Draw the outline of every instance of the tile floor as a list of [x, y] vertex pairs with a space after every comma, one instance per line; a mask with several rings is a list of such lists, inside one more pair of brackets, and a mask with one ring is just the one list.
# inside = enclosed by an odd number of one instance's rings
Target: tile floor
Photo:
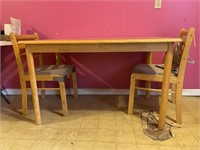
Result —
[[[29, 98], [29, 113], [27, 117], [20, 116], [21, 96], [7, 96], [11, 103], [9, 106], [2, 99], [1, 103], [0, 126], [0, 150], [148, 150], [200, 150], [200, 97], [183, 97], [183, 123], [182, 128], [172, 128], [172, 131], [176, 136], [166, 141], [156, 141], [149, 138], [143, 133], [139, 111], [133, 115], [127, 115], [127, 104], [128, 96], [98, 96], [91, 95], [87, 96], [80, 96], [78, 100], [74, 100], [71, 96], [68, 96], [69, 117], [62, 117], [61, 104], [58, 96], [46, 96], [46, 100], [40, 100], [42, 123], [44, 123], [40, 126], [35, 125], [34, 120], [34, 113], [30, 96]], [[152, 100], [147, 100], [141, 97], [138, 97], [135, 103], [136, 110], [152, 110], [158, 111], [159, 97], [155, 96], [150, 99]], [[168, 116], [174, 118], [174, 106], [169, 103]]]

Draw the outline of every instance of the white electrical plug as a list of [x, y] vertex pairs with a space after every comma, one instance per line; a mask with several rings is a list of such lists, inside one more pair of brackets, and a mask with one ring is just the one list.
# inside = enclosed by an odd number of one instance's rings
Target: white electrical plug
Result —
[[154, 8], [160, 9], [162, 5], [162, 0], [155, 0]]

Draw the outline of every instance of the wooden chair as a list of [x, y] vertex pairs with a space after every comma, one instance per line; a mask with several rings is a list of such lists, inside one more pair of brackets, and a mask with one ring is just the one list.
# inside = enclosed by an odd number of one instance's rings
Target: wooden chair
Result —
[[[188, 32], [183, 28], [180, 33], [180, 38], [182, 38], [184, 42], [180, 43], [176, 43], [176, 49], [178, 45], [178, 47], [180, 52], [181, 52], [180, 57], [180, 61], [179, 66], [177, 71], [172, 70], [172, 72], [170, 78], [170, 84], [172, 84], [172, 90], [170, 90], [170, 93], [172, 93], [172, 99], [173, 97], [175, 102], [176, 116], [176, 121], [179, 125], [180, 124], [182, 123], [182, 119], [181, 100], [182, 92], [184, 77], [187, 61], [188, 56], [192, 41], [194, 37], [195, 30], [194, 28], [190, 28]], [[148, 64], [138, 64], [134, 69], [132, 74], [131, 75], [130, 88], [129, 99], [128, 110], [128, 114], [132, 114], [133, 113], [134, 103], [135, 89], [145, 90], [152, 91], [161, 92], [161, 90], [159, 89], [153, 89], [149, 86], [145, 88], [143, 87], [135, 87], [139, 85], [136, 83], [140, 80], [143, 80], [149, 82], [153, 81], [158, 82], [162, 82], [163, 80], [163, 70], [164, 72], [162, 65]]]
[[[41, 88], [37, 89], [42, 91], [41, 92], [42, 98], [45, 98], [45, 90], [59, 90], [60, 92], [61, 101], [62, 105], [63, 112], [63, 116], [67, 116], [68, 112], [67, 103], [66, 91], [65, 86], [65, 82], [68, 77], [72, 76], [74, 92], [74, 98], [77, 99], [78, 97], [77, 86], [76, 75], [76, 71], [74, 66], [68, 65], [61, 65], [60, 56], [59, 54], [56, 54], [56, 58], [57, 60], [55, 65], [44, 65], [42, 54], [35, 54], [34, 56], [36, 68], [36, 79], [37, 81], [41, 81]], [[18, 41], [27, 40], [39, 40], [38, 34], [37, 33], [26, 35], [15, 35], [11, 32], [10, 36], [12, 43], [16, 60], [18, 68], [19, 75], [21, 87], [22, 97], [22, 113], [23, 115], [27, 115], [27, 87], [26, 82], [31, 80], [30, 79], [29, 74], [28, 72], [26, 58], [25, 45], [19, 44], [18, 45]], [[55, 81], [59, 83], [59, 88], [45, 88], [45, 81]]]

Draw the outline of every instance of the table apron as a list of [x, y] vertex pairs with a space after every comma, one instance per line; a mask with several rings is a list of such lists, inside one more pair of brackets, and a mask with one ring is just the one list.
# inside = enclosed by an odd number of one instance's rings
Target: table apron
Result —
[[167, 47], [168, 43], [108, 43], [98, 44], [100, 43], [94, 44], [89, 44], [85, 43], [87, 44], [30, 44], [26, 44], [26, 49], [27, 49], [32, 53], [53, 53], [57, 52], [62, 53], [81, 53], [92, 52], [96, 53], [101, 52], [143, 52], [162, 51], [167, 51]]

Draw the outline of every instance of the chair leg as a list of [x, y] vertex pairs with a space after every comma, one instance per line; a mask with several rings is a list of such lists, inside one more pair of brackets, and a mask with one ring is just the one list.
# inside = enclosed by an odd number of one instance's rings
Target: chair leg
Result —
[[25, 116], [27, 116], [27, 95], [26, 82], [24, 82], [21, 84], [22, 98], [22, 114]]
[[[150, 98], [150, 91], [145, 91], [145, 98], [148, 99]], [[145, 85], [146, 83], [146, 88], [150, 89], [151, 85], [151, 82], [150, 81], [146, 81]]]
[[65, 82], [59, 82], [60, 93], [62, 106], [63, 114], [64, 117], [68, 116], [68, 112], [67, 99], [66, 95]]
[[[135, 88], [134, 98], [135, 96], [135, 99], [138, 95], [138, 89]], [[138, 87], [139, 83], [139, 81], [137, 80], [135, 80], [135, 87]]]
[[[173, 104], [175, 104], [176, 94], [175, 93], [171, 93], [171, 100]], [[173, 82], [171, 90], [174, 92], [176, 91], [176, 84], [174, 83]]]
[[56, 65], [61, 65], [61, 60], [62, 62], [61, 58], [61, 54], [60, 53], [56, 53], [55, 55], [56, 59]]
[[76, 76], [76, 72], [72, 72], [72, 79], [74, 92], [74, 99], [78, 99], [78, 94], [77, 83]]
[[176, 115], [176, 121], [178, 124], [182, 124], [182, 105], [181, 101], [182, 97], [182, 87], [179, 87], [181, 86], [177, 84], [176, 89], [176, 97], [175, 101]]
[[135, 79], [133, 75], [131, 75], [130, 89], [129, 94], [128, 110], [128, 112], [129, 115], [133, 114], [134, 102], [135, 87]]
[[[41, 98], [44, 99], [45, 99], [45, 90], [41, 90]], [[45, 82], [43, 80], [41, 83], [41, 87], [44, 88], [45, 88]]]

